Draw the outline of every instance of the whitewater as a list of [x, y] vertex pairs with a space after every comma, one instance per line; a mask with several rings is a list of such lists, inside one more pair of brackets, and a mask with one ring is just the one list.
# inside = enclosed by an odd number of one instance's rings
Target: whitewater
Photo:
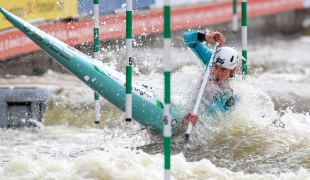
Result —
[[[240, 100], [235, 108], [228, 114], [220, 114], [216, 119], [204, 113], [201, 105], [199, 113], [201, 122], [193, 130], [189, 144], [183, 144], [184, 131], [178, 131], [172, 140], [171, 179], [310, 179], [310, 141], [309, 137], [310, 121], [309, 110], [310, 90], [310, 65], [309, 56], [310, 36], [297, 36], [293, 39], [282, 36], [275, 36], [265, 41], [250, 41], [248, 45], [249, 75], [243, 77], [239, 66], [239, 74], [230, 82], [235, 92], [240, 96]], [[124, 120], [126, 115], [101, 97], [101, 121], [100, 125], [93, 123], [93, 91], [71, 74], [60, 74], [50, 70], [42, 76], [8, 76], [0, 78], [0, 86], [44, 86], [50, 89], [50, 96], [43, 123], [38, 123], [36, 129], [0, 129], [0, 179], [151, 179], [164, 179], [163, 138], [153, 134], [134, 121], [129, 123]], [[195, 55], [184, 45], [173, 45], [171, 53], [172, 71], [172, 104], [185, 112], [192, 111], [199, 89], [199, 85], [204, 74], [204, 68]], [[136, 40], [134, 44], [133, 57], [133, 80], [138, 83], [145, 84], [162, 100], [164, 87], [163, 66], [163, 48], [158, 46], [150, 47]], [[102, 48], [100, 58], [112, 68], [125, 74], [125, 43], [121, 43], [108, 47]], [[240, 43], [228, 40], [227, 45], [233, 46], [241, 54]], [[286, 125], [282, 128], [271, 123], [278, 119]]]

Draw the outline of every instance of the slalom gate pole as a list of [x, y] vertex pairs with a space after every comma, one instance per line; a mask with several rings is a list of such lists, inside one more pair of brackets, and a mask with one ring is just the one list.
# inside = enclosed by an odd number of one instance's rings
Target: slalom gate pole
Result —
[[165, 167], [164, 176], [165, 180], [170, 180], [170, 176], [171, 174], [170, 170], [171, 150], [171, 136], [172, 132], [171, 125], [171, 114], [170, 110], [171, 104], [170, 99], [170, 93], [171, 67], [170, 62], [171, 56], [170, 58], [171, 40], [171, 19], [170, 15], [171, 13], [170, 0], [165, 0], [164, 3], [164, 84], [165, 88], [164, 97], [164, 120], [163, 118], [164, 126], [163, 128], [164, 132], [164, 169]]
[[233, 13], [232, 24], [232, 28], [233, 32], [237, 32], [238, 30], [238, 23], [237, 8], [237, 0], [233, 0]]
[[[99, 38], [99, 0], [95, 0], [93, 1], [94, 15], [94, 36], [93, 53], [93, 58], [97, 60], [99, 60], [100, 43]], [[100, 106], [99, 95], [95, 90], [94, 95], [94, 109], [95, 117], [94, 122], [98, 124], [100, 123]]]
[[243, 75], [247, 75], [248, 74], [247, 59], [247, 0], [242, 0], [242, 73]]
[[126, 0], [126, 111], [126, 121], [130, 122], [132, 118], [132, 0]]

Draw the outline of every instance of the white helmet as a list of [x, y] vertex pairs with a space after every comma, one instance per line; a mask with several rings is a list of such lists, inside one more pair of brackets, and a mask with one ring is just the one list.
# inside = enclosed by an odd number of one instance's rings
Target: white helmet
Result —
[[238, 53], [233, 49], [229, 47], [220, 47], [215, 53], [214, 63], [217, 64], [222, 67], [232, 70], [238, 66], [239, 60]]

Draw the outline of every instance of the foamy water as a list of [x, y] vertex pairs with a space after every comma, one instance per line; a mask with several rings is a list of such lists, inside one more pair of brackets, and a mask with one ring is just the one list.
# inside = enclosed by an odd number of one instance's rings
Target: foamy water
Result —
[[[309, 55], [310, 37], [302, 37], [293, 41], [275, 40], [267, 44], [261, 44], [249, 46], [248, 51], [250, 74], [244, 81], [240, 74], [231, 82], [235, 91], [240, 97], [240, 101], [233, 111], [228, 114], [219, 116], [215, 119], [200, 111], [200, 117], [204, 123], [198, 125], [193, 131], [189, 145], [183, 145], [183, 131], [179, 132], [173, 139], [172, 149], [171, 172], [172, 179], [310, 179], [310, 144], [309, 135], [310, 123], [308, 99], [310, 98], [309, 89], [310, 64]], [[5, 78], [0, 79], [1, 85], [10, 86], [33, 86], [37, 85], [50, 87], [52, 93], [45, 116], [44, 124], [38, 124], [39, 128], [18, 130], [0, 129], [0, 179], [163, 179], [164, 170], [162, 138], [152, 135], [136, 122], [125, 123], [125, 115], [110, 104], [101, 98], [101, 125], [93, 124], [93, 92], [73, 76], [49, 72], [41, 77], [28, 77], [24, 76]], [[172, 79], [172, 101], [174, 105], [181, 108], [185, 112], [193, 109], [199, 85], [204, 69], [192, 52], [183, 47], [174, 47], [172, 51], [173, 70]], [[134, 80], [149, 85], [161, 100], [163, 98], [162, 49], [141, 47], [133, 53], [138, 54], [133, 65], [134, 73]], [[104, 50], [103, 58], [110, 62], [111, 67], [121, 71], [124, 66], [124, 48], [120, 47], [118, 51]], [[277, 118], [282, 120], [285, 124], [285, 128], [270, 126], [271, 122]], [[240, 53], [240, 48], [236, 47]]]

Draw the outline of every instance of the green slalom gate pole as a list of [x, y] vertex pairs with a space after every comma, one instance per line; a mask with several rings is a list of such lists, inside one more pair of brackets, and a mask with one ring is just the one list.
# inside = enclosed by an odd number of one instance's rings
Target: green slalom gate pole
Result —
[[243, 75], [247, 75], [248, 74], [247, 59], [247, 0], [242, 0], [242, 58], [242, 71]]
[[[100, 40], [99, 42], [99, 0], [95, 0], [93, 1], [94, 15], [94, 36], [93, 53], [93, 58], [99, 61]], [[98, 124], [100, 123], [100, 107], [99, 94], [96, 92], [94, 92], [94, 109], [95, 117], [94, 122]]]
[[237, 32], [238, 30], [238, 23], [237, 8], [237, 0], [233, 0], [233, 11], [232, 24], [232, 28], [233, 32]]
[[126, 0], [126, 121], [130, 122], [132, 118], [132, 0]]
[[164, 126], [164, 169], [165, 167], [164, 175], [165, 179], [168, 180], [170, 179], [170, 171], [171, 149], [171, 130], [172, 132], [171, 123], [171, 114], [170, 110], [171, 104], [170, 99], [170, 93], [171, 67], [170, 63], [171, 35], [171, 27], [170, 29], [171, 21], [170, 12], [171, 7], [170, 6], [170, 0], [165, 0], [164, 3], [164, 84], [165, 88], [164, 99], [165, 103], [164, 104], [164, 120], [163, 118]]

